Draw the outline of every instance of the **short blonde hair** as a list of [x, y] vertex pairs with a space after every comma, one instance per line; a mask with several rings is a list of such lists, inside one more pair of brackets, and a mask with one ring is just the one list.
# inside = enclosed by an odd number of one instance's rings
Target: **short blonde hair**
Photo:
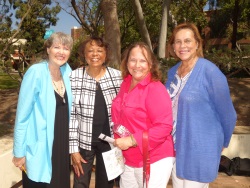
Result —
[[43, 54], [42, 53], [42, 58], [44, 59], [48, 59], [47, 48], [50, 48], [53, 44], [57, 43], [67, 46], [70, 50], [71, 51], [73, 47], [73, 40], [71, 36], [62, 32], [55, 32], [54, 34], [53, 32], [49, 38], [45, 40], [44, 45], [44, 50], [45, 50]]
[[44, 46], [46, 51], [48, 47], [49, 48], [55, 43], [59, 43], [66, 46], [71, 50], [72, 50], [73, 44], [73, 40], [71, 36], [62, 32], [54, 32], [56, 33], [52, 33], [50, 37], [46, 40], [45, 39]]

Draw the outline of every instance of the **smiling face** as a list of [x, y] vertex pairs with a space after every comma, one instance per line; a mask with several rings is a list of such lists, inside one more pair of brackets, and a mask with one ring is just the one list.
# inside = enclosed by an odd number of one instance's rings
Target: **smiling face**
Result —
[[60, 43], [54, 43], [50, 46], [52, 47], [47, 48], [47, 52], [49, 60], [49, 63], [53, 65], [54, 66], [61, 66], [66, 63], [70, 56], [70, 48], [67, 46]]
[[187, 62], [197, 56], [197, 52], [196, 51], [198, 47], [198, 44], [194, 37], [194, 34], [192, 30], [188, 29], [181, 29], [176, 33], [175, 38], [173, 45], [174, 51], [175, 49], [175, 53], [183, 62], [187, 61]]
[[135, 46], [130, 52], [127, 65], [129, 73], [132, 75], [133, 79], [132, 79], [135, 84], [138, 83], [145, 78], [150, 71], [150, 67], [149, 64], [146, 50], [138, 46]]
[[101, 67], [105, 61], [106, 59], [106, 49], [104, 47], [98, 46], [96, 42], [95, 41], [91, 41], [86, 44], [86, 45], [84, 53], [85, 57], [85, 59], [87, 63], [90, 67]]

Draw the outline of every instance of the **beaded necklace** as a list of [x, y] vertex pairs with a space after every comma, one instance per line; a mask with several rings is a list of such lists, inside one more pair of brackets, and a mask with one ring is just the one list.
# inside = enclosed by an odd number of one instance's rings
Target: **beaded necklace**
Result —
[[63, 101], [63, 103], [65, 103], [64, 92], [64, 86], [63, 81], [61, 76], [61, 72], [60, 75], [60, 83], [61, 81], [60, 91], [59, 89], [56, 85], [53, 79], [52, 73], [51, 76], [52, 82], [55, 88], [57, 93], [62, 97]]

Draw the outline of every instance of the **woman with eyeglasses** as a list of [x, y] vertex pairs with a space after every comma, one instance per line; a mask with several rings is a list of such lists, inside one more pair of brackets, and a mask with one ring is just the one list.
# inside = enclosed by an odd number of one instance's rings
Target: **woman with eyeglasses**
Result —
[[174, 125], [172, 134], [175, 142], [176, 160], [173, 170], [172, 176], [173, 188], [207, 188], [210, 182], [214, 181], [217, 176], [221, 153], [224, 147], [228, 147], [236, 122], [236, 113], [230, 97], [229, 87], [226, 78], [216, 65], [208, 60], [203, 58], [202, 41], [201, 37], [197, 28], [193, 23], [184, 23], [175, 27], [169, 41], [169, 45], [171, 53], [174, 57], [181, 61], [169, 70], [166, 86], [170, 94], [172, 102]]
[[75, 172], [74, 181], [74, 188], [78, 188], [89, 187], [89, 186], [94, 159], [96, 156], [95, 185], [96, 188], [113, 188], [113, 181], [108, 181], [106, 172], [102, 156], [102, 153], [111, 149], [110, 145], [105, 141], [100, 140], [98, 136], [102, 133], [108, 136], [113, 136], [111, 124], [111, 105], [112, 101], [116, 96], [119, 91], [120, 85], [122, 80], [120, 71], [107, 66], [108, 59], [107, 59], [109, 51], [108, 45], [101, 37], [90, 37], [81, 44], [79, 48], [79, 53], [87, 65], [72, 71], [71, 80], [73, 100], [72, 110], [70, 120], [70, 150], [73, 166]]
[[44, 46], [46, 54], [46, 59], [41, 62], [34, 64], [25, 72], [19, 95], [16, 118], [15, 122], [14, 135], [13, 161], [14, 165], [22, 170], [22, 182], [23, 188], [70, 188], [70, 169], [69, 142], [69, 121], [72, 99], [69, 75], [72, 70], [67, 62], [69, 58], [73, 44], [72, 36], [59, 32], [55, 32], [48, 30], [43, 38], [45, 39]]

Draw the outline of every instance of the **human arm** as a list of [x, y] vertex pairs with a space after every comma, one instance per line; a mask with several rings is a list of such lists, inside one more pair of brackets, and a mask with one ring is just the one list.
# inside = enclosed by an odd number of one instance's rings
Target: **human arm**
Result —
[[30, 116], [34, 107], [34, 105], [39, 96], [40, 90], [41, 81], [40, 76], [40, 71], [38, 71], [39, 67], [35, 66], [31, 66], [27, 71], [24, 76], [21, 87], [18, 100], [18, 103], [16, 116], [14, 132], [14, 142], [13, 153], [16, 158], [20, 158], [25, 157], [26, 153], [26, 144], [27, 136], [26, 134], [30, 119]]
[[[147, 121], [148, 122], [147, 129], [149, 137], [149, 150], [151, 150], [155, 148], [159, 145], [166, 141], [167, 138], [171, 136], [172, 126], [173, 121], [172, 114], [172, 104], [168, 93], [164, 85], [159, 82], [152, 82], [149, 86], [148, 91], [146, 95], [145, 101], [145, 105]], [[133, 134], [134, 137], [138, 145], [142, 148], [142, 137], [143, 131], [138, 131]]]
[[[122, 93], [126, 93], [126, 88], [128, 88], [130, 84], [129, 76], [121, 85], [121, 89], [117, 97], [113, 100], [112, 109], [112, 121], [116, 124], [121, 124], [127, 128], [133, 136], [137, 145], [142, 151], [142, 139], [143, 131], [147, 130], [149, 133], [150, 144], [152, 144], [152, 147], [148, 149], [152, 149], [164, 142], [165, 142], [167, 138], [170, 139], [170, 134], [172, 130], [172, 106], [170, 98], [168, 93], [166, 89], [162, 83], [158, 82], [151, 82], [143, 86], [138, 86], [125, 98]], [[131, 147], [131, 142], [130, 138], [125, 138], [121, 139], [117, 139], [118, 145], [124, 141], [122, 148]], [[120, 115], [122, 110], [122, 116]]]
[[237, 116], [231, 99], [230, 94], [228, 83], [226, 78], [222, 72], [216, 67], [213, 69], [209, 73], [205, 73], [208, 79], [207, 92], [208, 90], [210, 100], [214, 107], [215, 113], [217, 116], [223, 129], [224, 135], [224, 141], [223, 145], [224, 147], [228, 147], [231, 138], [236, 122]]
[[114, 143], [112, 144], [115, 146], [121, 149], [122, 150], [126, 150], [130, 148], [131, 147], [136, 147], [137, 145], [137, 143], [132, 134], [129, 136], [115, 139]]
[[87, 161], [85, 161], [82, 157], [79, 152], [75, 152], [77, 153], [72, 153], [71, 155], [72, 163], [74, 170], [77, 176], [79, 177], [81, 173], [83, 175], [84, 173], [81, 163], [87, 163]]
[[25, 163], [26, 159], [25, 157], [17, 158], [18, 157], [13, 157], [12, 161], [14, 165], [20, 169], [21, 170], [26, 172], [26, 167]]
[[79, 125], [78, 115], [80, 112], [81, 108], [79, 100], [80, 100], [81, 90], [78, 85], [79, 85], [79, 82], [77, 81], [82, 79], [75, 76], [80, 72], [77, 68], [75, 71], [71, 72], [70, 78], [72, 94], [73, 101], [72, 102], [70, 115], [69, 128], [69, 153], [74, 153], [79, 152], [79, 135], [78, 131]]
[[[85, 160], [83, 159], [78, 151], [79, 151], [78, 144], [79, 146], [78, 139], [78, 134], [77, 130], [78, 124], [77, 120], [72, 117], [73, 115], [74, 117], [74, 113], [71, 109], [71, 117], [69, 129], [70, 129], [70, 134], [69, 141], [70, 151], [71, 155], [72, 163], [75, 173], [79, 178], [80, 174], [84, 174], [81, 163], [84, 162], [85, 164]], [[74, 101], [72, 106], [73, 107], [74, 105]]]
[[77, 118], [77, 111], [75, 103], [75, 100], [73, 100], [72, 105], [70, 117], [69, 128], [69, 151], [70, 153], [74, 153], [79, 152], [79, 135], [78, 130], [79, 122]]
[[75, 72], [72, 72], [72, 75], [70, 76], [72, 91], [73, 100], [71, 108], [70, 120], [69, 127], [69, 149], [71, 154], [72, 164], [75, 172], [78, 177], [81, 175], [79, 174], [84, 174], [81, 163], [86, 163], [86, 162], [81, 156], [79, 152], [79, 136], [78, 129], [79, 125], [78, 114], [81, 107], [79, 102], [77, 104], [77, 97], [79, 101], [79, 93], [77, 91], [80, 89], [78, 88], [77, 87], [77, 83], [76, 79]]

